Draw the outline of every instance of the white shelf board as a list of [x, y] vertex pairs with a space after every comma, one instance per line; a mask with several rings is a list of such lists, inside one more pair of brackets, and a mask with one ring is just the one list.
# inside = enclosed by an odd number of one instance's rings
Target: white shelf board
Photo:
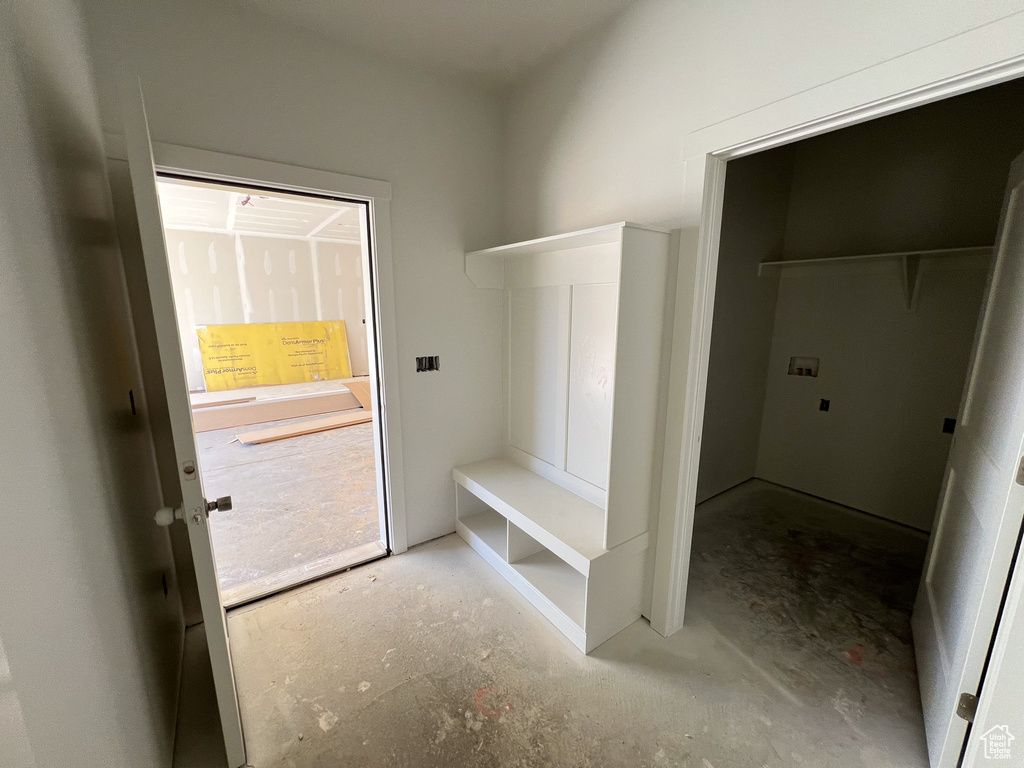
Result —
[[[461, 519], [456, 522], [457, 532], [485, 561], [529, 601], [535, 607], [564, 635], [581, 651], [588, 652], [586, 635], [580, 623], [569, 616], [547, 595], [542, 592], [540, 588], [529, 580], [505, 560], [503, 555], [495, 551], [479, 536], [474, 533]], [[552, 581], [548, 573], [540, 575], [539, 582], [545, 585], [545, 576]], [[528, 563], [527, 568], [536, 579], [538, 574], [536, 569], [530, 570]], [[558, 599], [565, 601], [565, 597], [559, 592]], [[561, 567], [566, 570], [571, 570], [562, 562]], [[585, 578], [577, 574], [577, 577], [585, 582]]]
[[513, 570], [519, 573], [569, 619], [581, 629], [585, 623], [587, 578], [577, 572], [552, 553], [545, 549], [519, 561], [510, 564]]
[[603, 545], [605, 512], [602, 508], [507, 459], [496, 458], [454, 468], [452, 474], [454, 480], [513, 523], [583, 575], [589, 575], [591, 561], [607, 552]]
[[562, 250], [618, 241], [621, 229], [625, 227], [668, 233], [668, 230], [625, 221], [564, 234], [556, 235], [469, 252], [466, 255], [502, 255], [519, 256], [535, 254], [556, 250]]
[[459, 520], [473, 535], [478, 537], [488, 546], [504, 558], [507, 549], [508, 533], [508, 524], [506, 519], [494, 510], [483, 511]]
[[518, 257], [616, 242], [621, 240], [623, 228], [629, 228], [653, 231], [668, 234], [669, 230], [624, 221], [575, 232], [545, 237], [465, 253], [465, 271], [475, 285], [482, 288], [501, 288], [503, 283], [503, 262], [505, 257]]

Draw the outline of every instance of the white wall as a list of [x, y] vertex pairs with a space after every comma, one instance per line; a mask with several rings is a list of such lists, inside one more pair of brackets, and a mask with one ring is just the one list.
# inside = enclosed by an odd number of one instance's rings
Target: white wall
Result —
[[510, 99], [506, 130], [507, 153], [506, 226], [510, 239], [534, 237], [623, 219], [690, 226], [698, 221], [704, 165], [703, 153], [1023, 53], [1024, 1], [998, 0], [983, 3], [868, 0], [857, 2], [798, 0], [794, 2], [641, 0], [604, 28], [525, 78]]
[[[63, 0], [21, 0], [0, 4], [0, 265], [0, 490], [0, 765], [10, 768], [169, 766], [183, 627], [166, 532], [151, 523], [159, 495], [112, 217], [99, 120], [78, 7]], [[135, 392], [138, 415], [131, 416], [128, 390]], [[168, 577], [169, 595], [163, 594], [162, 577]]]
[[317, 242], [317, 266], [319, 280], [321, 315], [324, 320], [336, 319], [345, 320], [350, 360], [353, 375], [369, 375], [367, 332], [369, 326], [363, 322], [367, 319], [366, 304], [363, 287], [363, 260], [361, 246], [357, 243]]
[[[942, 432], [943, 418], [956, 418], [989, 264], [987, 258], [964, 256], [922, 261], [917, 311], [912, 313], [905, 310], [899, 262], [853, 262], [785, 268], [780, 280], [756, 472], [755, 476], [924, 530], [930, 530], [952, 437]], [[786, 375], [791, 355], [821, 358], [817, 378]], [[821, 398], [830, 399], [829, 412], [818, 411]]]
[[[235, 256], [235, 236], [226, 234], [206, 233], [167, 229], [165, 236], [174, 301], [187, 383], [190, 391], [205, 391], [205, 381], [196, 325], [245, 323], [239, 273]], [[215, 271], [209, 266], [215, 262]]]
[[[499, 242], [501, 152], [499, 103], [494, 95], [405, 67], [373, 60], [308, 32], [295, 31], [225, 0], [136, 3], [125, 0], [94, 0], [85, 10], [98, 72], [101, 111], [105, 130], [118, 133], [115, 78], [118, 65], [134, 68], [141, 76], [154, 140], [384, 180], [391, 182], [395, 293], [398, 310], [399, 391], [404, 425], [405, 482], [410, 544], [454, 531], [454, 487], [449, 474], [453, 465], [499, 453], [500, 428], [500, 308], [491, 294], [473, 287], [463, 272], [463, 251]], [[440, 354], [440, 373], [415, 374], [415, 355]]]
[[758, 277], [757, 263], [782, 256], [794, 157], [789, 148], [737, 160], [729, 164], [723, 211], [710, 355], [697, 493], [699, 503], [755, 475], [778, 286], [778, 272]]
[[656, 629], [670, 634], [682, 625], [692, 506], [696, 491], [692, 415], [684, 406], [703, 398], [702, 380], [693, 355], [703, 343], [693, 332], [703, 330], [704, 286], [697, 286], [697, 240], [690, 231], [701, 219], [707, 154], [954, 77], [1005, 63], [1024, 54], [1024, 0], [996, 0], [984, 3], [866, 0], [859, 2], [796, 0], [792, 2], [640, 0], [606, 26], [531, 73], [510, 96], [505, 125], [506, 147], [505, 229], [507, 239], [529, 238], [624, 219], [684, 228], [677, 281], [657, 565], [651, 619]]
[[[165, 230], [172, 286], [189, 391], [205, 391], [205, 380], [196, 327], [200, 325], [345, 320], [352, 376], [369, 375], [361, 245], [353, 243], [241, 235], [236, 241], [235, 235], [173, 229]], [[276, 300], [270, 304], [270, 291]]]

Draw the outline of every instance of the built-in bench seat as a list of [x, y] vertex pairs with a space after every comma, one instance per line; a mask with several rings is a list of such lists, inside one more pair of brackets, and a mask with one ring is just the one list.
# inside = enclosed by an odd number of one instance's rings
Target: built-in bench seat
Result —
[[605, 510], [506, 458], [496, 458], [454, 468], [452, 474], [457, 486], [457, 531], [465, 540], [526, 597], [581, 650], [587, 652], [637, 618], [640, 606], [607, 598], [621, 596], [621, 585], [631, 586], [641, 578], [644, 551], [647, 547], [647, 533], [609, 551], [603, 547]]

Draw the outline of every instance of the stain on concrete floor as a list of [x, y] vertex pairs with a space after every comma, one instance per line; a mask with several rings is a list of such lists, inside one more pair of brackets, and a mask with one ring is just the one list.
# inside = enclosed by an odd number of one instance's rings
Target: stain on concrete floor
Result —
[[449, 536], [403, 554], [230, 613], [229, 626], [250, 762], [256, 768], [332, 766], [683, 766], [687, 768], [927, 768], [920, 705], [905, 627], [923, 551], [923, 536], [755, 480], [704, 504], [698, 511], [686, 628], [664, 639], [641, 620], [584, 657], [456, 536]]
[[210, 519], [222, 592], [228, 591], [380, 539], [372, 424], [367, 423], [256, 445], [244, 445], [234, 440], [239, 432], [279, 426], [305, 420], [291, 419], [259, 425], [200, 433], [196, 436], [205, 492], [208, 498], [231, 495], [234, 507], [229, 512], [214, 512]]

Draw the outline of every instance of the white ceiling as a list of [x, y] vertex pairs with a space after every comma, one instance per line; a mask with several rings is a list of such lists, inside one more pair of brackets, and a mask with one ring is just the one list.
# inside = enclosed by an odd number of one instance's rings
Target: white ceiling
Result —
[[183, 180], [160, 179], [157, 184], [164, 228], [241, 234], [307, 238], [329, 241], [353, 243], [360, 242], [359, 207], [333, 201], [271, 195], [263, 192], [238, 190]]
[[507, 85], [532, 66], [542, 62], [630, 4], [633, 0], [234, 0], [238, 5], [325, 35], [340, 42], [431, 69], [458, 73], [494, 85]]

